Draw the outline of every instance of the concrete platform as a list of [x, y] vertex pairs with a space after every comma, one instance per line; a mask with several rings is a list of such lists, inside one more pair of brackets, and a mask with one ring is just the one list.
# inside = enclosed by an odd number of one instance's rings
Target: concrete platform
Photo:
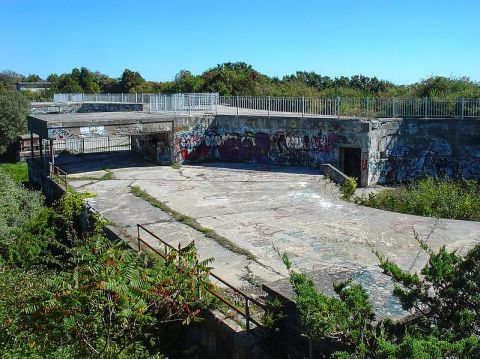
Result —
[[[92, 205], [107, 218], [131, 236], [136, 236], [136, 223], [147, 224], [148, 228], [170, 243], [187, 243], [194, 239], [201, 258], [213, 257], [215, 272], [233, 284], [254, 291], [255, 284], [266, 283], [280, 291], [288, 291], [285, 287], [287, 272], [275, 249], [287, 252], [295, 269], [311, 273], [315, 277], [342, 278], [351, 277], [366, 286], [378, 315], [400, 316], [404, 314], [395, 299], [391, 296], [392, 282], [380, 272], [376, 256], [372, 253], [371, 246], [383, 253], [407, 270], [418, 271], [425, 263], [427, 258], [414, 239], [414, 229], [435, 249], [444, 244], [450, 249], [457, 249], [463, 253], [480, 241], [480, 223], [476, 222], [436, 219], [388, 212], [365, 207], [341, 200], [335, 186], [318, 174], [318, 170], [257, 165], [215, 163], [197, 166], [185, 165], [178, 168], [155, 166], [130, 154], [84, 156], [59, 159], [55, 161], [68, 173], [74, 173], [70, 184], [76, 189], [97, 193]], [[129, 186], [138, 186], [152, 196], [164, 202], [176, 211], [194, 218], [204, 226], [212, 229], [253, 254], [256, 259], [252, 260], [232, 252], [184, 224], [173, 221], [170, 216], [129, 192]], [[103, 169], [113, 170], [115, 179], [104, 181], [73, 181], [74, 176], [103, 175]], [[318, 279], [319, 288], [331, 293], [330, 282]]]

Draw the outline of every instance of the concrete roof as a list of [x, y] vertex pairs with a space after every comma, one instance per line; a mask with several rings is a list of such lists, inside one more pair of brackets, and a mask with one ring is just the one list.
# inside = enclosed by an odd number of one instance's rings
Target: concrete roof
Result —
[[158, 113], [134, 112], [94, 112], [92, 113], [75, 113], [53, 114], [37, 114], [29, 115], [27, 119], [28, 126], [28, 130], [45, 138], [48, 138], [48, 129], [53, 128], [75, 128], [82, 127], [126, 125], [135, 124], [158, 123], [164, 122], [167, 123], [174, 121], [176, 117], [173, 113], [166, 114]]

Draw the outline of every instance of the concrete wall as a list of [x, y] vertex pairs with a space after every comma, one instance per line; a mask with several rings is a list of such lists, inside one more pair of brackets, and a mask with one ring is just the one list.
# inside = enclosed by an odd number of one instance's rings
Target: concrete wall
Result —
[[370, 148], [368, 162], [368, 184], [410, 181], [423, 175], [471, 178], [480, 178], [480, 120], [426, 119], [391, 119], [389, 120], [373, 120], [370, 136]]
[[103, 112], [126, 112], [139, 111], [143, 111], [143, 104], [131, 103], [82, 103], [82, 104], [77, 111], [79, 113]]
[[[206, 120], [176, 128], [174, 143], [174, 157], [176, 162], [219, 160], [224, 161], [262, 163], [296, 166], [317, 167], [324, 163], [329, 163], [341, 169], [342, 165], [341, 147], [357, 147], [361, 149], [363, 158], [367, 159], [369, 152], [369, 122], [364, 120], [305, 118], [265, 117], [243, 116], [215, 116], [213, 120]], [[362, 162], [362, 184], [366, 184], [368, 177], [368, 166]]]

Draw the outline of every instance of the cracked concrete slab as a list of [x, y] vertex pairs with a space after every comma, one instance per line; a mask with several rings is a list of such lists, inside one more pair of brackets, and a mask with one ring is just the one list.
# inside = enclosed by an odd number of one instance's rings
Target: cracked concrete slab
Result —
[[[131, 232], [137, 223], [147, 223], [162, 238], [173, 244], [194, 239], [202, 258], [214, 257], [215, 272], [237, 285], [249, 286], [247, 276], [274, 285], [285, 279], [287, 272], [275, 248], [288, 254], [295, 269], [308, 272], [314, 275], [344, 273], [365, 285], [378, 311], [386, 315], [398, 315], [401, 311], [391, 296], [392, 283], [381, 273], [376, 256], [372, 252], [372, 247], [389, 257], [406, 270], [417, 271], [425, 264], [427, 258], [414, 239], [414, 231], [424, 238], [428, 237], [428, 243], [435, 249], [443, 245], [463, 253], [480, 241], [480, 223], [476, 222], [437, 219], [394, 213], [365, 207], [341, 200], [336, 188], [315, 170], [244, 164], [213, 164], [176, 168], [155, 166], [131, 155], [132, 166], [128, 166], [128, 158], [122, 157], [116, 163], [115, 156], [110, 155], [110, 167], [105, 159], [99, 159], [103, 166], [113, 171], [116, 180], [100, 181], [81, 186], [81, 190], [97, 193], [94, 207], [113, 222]], [[178, 212], [193, 217], [203, 226], [213, 230], [256, 256], [258, 264], [222, 247], [213, 240], [180, 223], [164, 222], [171, 218], [163, 212], [129, 193], [129, 185], [135, 185]]]

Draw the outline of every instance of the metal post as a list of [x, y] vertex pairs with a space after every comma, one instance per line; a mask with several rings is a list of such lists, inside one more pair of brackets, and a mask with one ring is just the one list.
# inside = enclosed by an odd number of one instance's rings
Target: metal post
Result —
[[424, 101], [424, 118], [427, 118], [427, 113], [428, 99], [426, 96], [423, 101]]
[[34, 139], [33, 132], [30, 132], [30, 142], [31, 156], [32, 160], [35, 156], [34, 149]]
[[305, 96], [302, 96], [302, 118], [304, 117], [305, 109]]
[[236, 114], [238, 118], [239, 112], [239, 96], [236, 96], [236, 110], [237, 114]]
[[248, 297], [245, 297], [245, 305], [246, 305], [245, 309], [246, 319], [246, 323], [247, 333], [251, 332], [250, 331], [250, 317], [249, 302]]
[[141, 251], [140, 240], [140, 227], [138, 223], [137, 225], [137, 236], [138, 246], [138, 250]]
[[40, 167], [43, 168], [43, 139], [40, 135], [39, 139], [39, 143], [40, 149], [39, 147], [40, 153]]
[[336, 113], [338, 119], [340, 116], [340, 97], [337, 97], [336, 100]]
[[271, 96], [268, 96], [268, 117], [270, 117], [271, 101]]
[[367, 97], [366, 96], [365, 101], [366, 116], [368, 119], [369, 113], [369, 98]]
[[50, 156], [52, 165], [54, 165], [55, 161], [54, 152], [54, 144], [53, 139], [48, 140], [50, 141]]
[[107, 148], [108, 148], [107, 152], [110, 152], [110, 138], [108, 135], [107, 140]]
[[187, 95], [188, 97], [188, 112], [189, 116], [191, 114], [192, 100], [191, 95]]
[[465, 104], [465, 100], [463, 96], [461, 99], [461, 119], [464, 119]]
[[392, 117], [395, 118], [396, 116], [396, 101], [394, 97], [392, 99]]
[[82, 152], [80, 153], [84, 154], [85, 152], [85, 138], [82, 138]]

